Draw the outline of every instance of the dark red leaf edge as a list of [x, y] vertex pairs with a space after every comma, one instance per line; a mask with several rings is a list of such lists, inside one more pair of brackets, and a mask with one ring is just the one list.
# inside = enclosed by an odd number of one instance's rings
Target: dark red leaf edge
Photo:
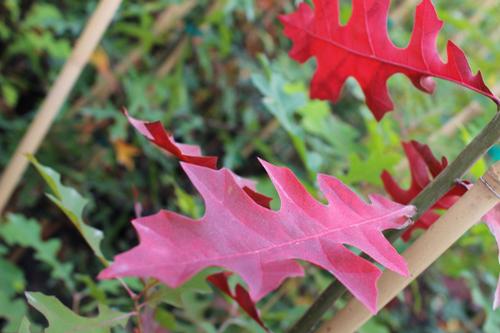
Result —
[[252, 300], [248, 292], [241, 284], [237, 284], [234, 293], [231, 289], [229, 285], [228, 278], [233, 274], [230, 272], [220, 272], [211, 275], [207, 277], [207, 280], [222, 292], [228, 296], [236, 302], [240, 307], [244, 311], [267, 332], [269, 332], [269, 330], [265, 325], [261, 319], [258, 311], [255, 304]]
[[[402, 189], [386, 169], [382, 172], [381, 177], [386, 192], [397, 202], [404, 204], [408, 204], [436, 177], [447, 167], [448, 163], [447, 159], [443, 156], [440, 162], [433, 154], [429, 146], [413, 140], [409, 142], [401, 142], [408, 160], [411, 174], [411, 186], [406, 190]], [[462, 184], [457, 184], [443, 196], [413, 224], [403, 233], [402, 238], [404, 241], [408, 241], [415, 230], [420, 229], [426, 230], [439, 218], [439, 214], [434, 211], [438, 209], [445, 210], [451, 207], [467, 190], [466, 181]]]
[[[412, 181], [409, 190], [402, 190], [387, 171], [384, 171], [381, 176], [386, 190], [393, 199], [397, 202], [407, 204], [431, 181], [430, 177], [436, 178], [446, 167], [448, 163], [446, 158], [442, 157], [441, 162], [436, 159], [429, 146], [420, 143], [416, 141], [402, 142], [403, 147], [409, 163]], [[404, 241], [408, 241], [415, 230], [420, 229], [426, 230], [441, 216], [433, 210], [438, 209], [445, 210], [449, 208], [463, 195], [473, 186], [469, 181], [460, 181], [442, 197], [412, 225], [403, 233], [402, 238]], [[500, 250], [500, 204], [498, 204], [482, 218], [487, 225], [491, 233], [494, 237]], [[494, 310], [500, 307], [500, 276], [495, 293], [493, 307]], [[499, 262], [500, 260], [500, 252], [499, 253]]]
[[[179, 143], [174, 140], [173, 135], [166, 131], [160, 121], [147, 122], [132, 117], [124, 107], [122, 112], [126, 117], [129, 122], [134, 128], [151, 142], [166, 153], [168, 155], [176, 157], [180, 161], [217, 170], [217, 164], [218, 158], [215, 156], [206, 156], [202, 155], [201, 150], [199, 146]], [[251, 180], [236, 176], [242, 189], [257, 203], [263, 207], [270, 208], [271, 198], [255, 191], [255, 183]]]

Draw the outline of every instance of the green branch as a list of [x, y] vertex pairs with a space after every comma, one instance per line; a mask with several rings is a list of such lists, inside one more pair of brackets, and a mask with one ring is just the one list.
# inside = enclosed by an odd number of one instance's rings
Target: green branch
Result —
[[[473, 139], [450, 165], [433, 180], [411, 203], [417, 208], [417, 213], [412, 219], [416, 221], [425, 212], [455, 184], [458, 179], [462, 178], [469, 168], [491, 148], [500, 138], [500, 112], [497, 112], [494, 117], [484, 129]], [[312, 331], [316, 326], [324, 314], [335, 302], [347, 292], [346, 288], [337, 280], [334, 279], [331, 283], [320, 295], [306, 312], [287, 332], [290, 333], [307, 333]], [[404, 230], [398, 230], [390, 233], [388, 237], [391, 242], [393, 242], [400, 237]]]

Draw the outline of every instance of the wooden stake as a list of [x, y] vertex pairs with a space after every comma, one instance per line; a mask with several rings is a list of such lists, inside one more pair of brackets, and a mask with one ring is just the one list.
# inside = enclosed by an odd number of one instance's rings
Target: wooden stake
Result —
[[183, 37], [178, 43], [174, 50], [173, 50], [165, 60], [159, 67], [156, 74], [157, 78], [162, 78], [168, 75], [175, 66], [183, 54], [184, 50], [187, 46], [189, 42], [188, 37]]
[[[404, 277], [390, 271], [384, 272], [378, 283], [379, 292], [378, 301], [378, 309], [382, 308], [437, 259], [469, 229], [500, 202], [498, 195], [500, 191], [500, 162], [496, 162], [488, 171], [477, 184], [462, 197], [437, 221], [431, 226], [429, 230], [414, 242], [403, 254], [409, 266], [410, 276]], [[333, 318], [320, 327], [317, 333], [347, 333], [354, 332], [373, 316], [366, 307], [353, 297], [347, 305]]]
[[40, 145], [60, 109], [70, 92], [92, 53], [106, 30], [122, 0], [101, 0], [85, 27], [74, 48], [58, 77], [42, 104], [39, 110], [21, 141], [0, 179], [0, 215], [1, 215], [11, 195], [24, 172], [27, 166], [28, 161], [24, 155], [27, 154], [34, 154]]

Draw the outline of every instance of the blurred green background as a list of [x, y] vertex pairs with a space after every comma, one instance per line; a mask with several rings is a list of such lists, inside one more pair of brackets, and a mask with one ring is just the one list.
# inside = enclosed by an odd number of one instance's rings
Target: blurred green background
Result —
[[[40, 162], [59, 171], [66, 185], [73, 187], [90, 201], [83, 215], [87, 223], [104, 231], [103, 251], [108, 258], [138, 243], [129, 221], [134, 217], [134, 202], [140, 202], [146, 215], [163, 208], [199, 217], [204, 206], [175, 161], [164, 156], [131, 128], [118, 110], [124, 105], [136, 119], [161, 120], [180, 142], [200, 144], [205, 154], [221, 156], [221, 164], [259, 182], [258, 188], [266, 194], [277, 197], [256, 157], [291, 167], [313, 194], [316, 190], [315, 175], [320, 172], [337, 176], [361, 194], [383, 192], [379, 175], [386, 168], [404, 184], [409, 185], [409, 172], [399, 140], [415, 139], [428, 144], [437, 155], [453, 159], [495, 114], [495, 106], [487, 98], [440, 80], [433, 96], [416, 91], [407, 79], [397, 74], [389, 82], [396, 109], [378, 124], [364, 105], [362, 94], [355, 81], [348, 82], [338, 105], [308, 99], [308, 83], [315, 68], [314, 60], [300, 66], [286, 56], [291, 44], [283, 35], [278, 16], [296, 8], [293, 0], [155, 0], [147, 1], [124, 1], [90, 62], [85, 69], [36, 156]], [[29, 290], [56, 296], [67, 306], [83, 316], [95, 314], [98, 303], [129, 312], [132, 303], [115, 281], [98, 282], [95, 277], [102, 267], [73, 226], [43, 193], [49, 191], [41, 178], [31, 166], [11, 200], [0, 228], [0, 326], [3, 332], [15, 332], [23, 316], [29, 314], [36, 333], [47, 322], [27, 304], [22, 292]], [[98, 1], [62, 1], [1, 0], [0, 5], [0, 169], [4, 168], [72, 49], [74, 43]], [[493, 293], [499, 269], [496, 244], [483, 224], [475, 227], [362, 330], [367, 333], [404, 332], [500, 332], [500, 311], [492, 312]], [[500, 3], [496, 0], [434, 0], [439, 16], [446, 22], [437, 44], [443, 55], [445, 42], [451, 38], [465, 50], [475, 71], [480, 68], [487, 84], [498, 94], [500, 87]], [[263, 332], [259, 327], [201, 280], [181, 292], [167, 292], [155, 315], [162, 327], [172, 332]], [[329, 274], [306, 264], [308, 275], [303, 279], [291, 279], [258, 304], [265, 322], [277, 333], [292, 324], [331, 280]], [[402, 48], [410, 38], [415, 0], [400, 0], [391, 2], [390, 37]], [[496, 147], [474, 166], [466, 178], [473, 180], [483, 174], [490, 162], [500, 159], [500, 149]], [[350, 14], [350, 0], [342, 2], [342, 20], [346, 22]], [[396, 245], [401, 250], [408, 246], [400, 241]], [[172, 12], [173, 4], [185, 9]], [[280, 207], [275, 198], [273, 208]]]

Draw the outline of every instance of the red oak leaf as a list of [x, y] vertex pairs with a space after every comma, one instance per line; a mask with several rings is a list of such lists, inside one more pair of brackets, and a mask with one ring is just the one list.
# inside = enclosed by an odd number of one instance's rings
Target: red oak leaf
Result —
[[254, 320], [263, 328], [267, 331], [269, 331], [262, 321], [260, 317], [259, 313], [254, 303], [246, 289], [239, 284], [236, 285], [234, 293], [231, 289], [229, 285], [228, 278], [231, 274], [230, 272], [221, 272], [210, 275], [206, 279], [224, 293], [237, 302], [238, 305]]
[[[445, 169], [448, 163], [446, 158], [442, 157], [441, 161], [436, 160], [429, 147], [416, 141], [402, 143], [403, 148], [407, 157], [411, 173], [411, 184], [409, 190], [403, 190], [392, 177], [388, 172], [384, 170], [381, 176], [386, 192], [397, 202], [404, 204], [408, 204], [431, 182], [431, 177], [435, 178], [441, 171]], [[405, 242], [409, 240], [413, 232], [417, 229], [428, 229], [440, 216], [433, 210], [438, 209], [448, 209], [467, 191], [467, 187], [460, 184], [457, 184], [448, 192], [443, 196], [426, 212], [412, 225], [403, 233], [402, 238]]]
[[139, 132], [154, 144], [168, 154], [176, 157], [181, 161], [190, 163], [215, 169], [217, 166], [217, 157], [213, 156], [202, 156], [200, 147], [193, 145], [183, 144], [175, 142], [175, 141], [172, 135], [166, 131], [160, 121], [149, 122], [145, 122], [134, 118], [129, 115], [126, 109], [122, 109], [122, 111], [127, 118], [130, 124]]
[[[177, 157], [181, 161], [214, 169], [217, 167], [217, 157], [213, 156], [203, 156], [199, 146], [186, 144], [177, 143], [171, 134], [167, 132], [160, 121], [147, 122], [131, 117], [125, 108], [121, 110], [127, 118], [129, 122], [135, 129], [167, 154]], [[271, 198], [255, 191], [255, 182], [235, 175], [237, 182], [250, 197], [257, 203], [264, 207], [270, 208]]]
[[324, 175], [318, 175], [319, 186], [328, 202], [326, 205], [317, 201], [309, 194], [291, 171], [262, 161], [280, 197], [281, 208], [276, 212], [254, 203], [242, 189], [233, 173], [226, 169], [215, 170], [188, 163], [180, 163], [190, 179], [205, 201], [205, 214], [199, 221], [168, 211], [161, 211], [155, 215], [134, 219], [133, 224], [139, 234], [140, 244], [134, 248], [117, 256], [114, 262], [100, 274], [100, 278], [112, 278], [128, 276], [154, 277], [172, 287], [177, 287], [199, 271], [210, 266], [222, 267], [239, 274], [248, 286], [252, 300], [256, 301], [275, 289], [287, 277], [303, 275], [303, 270], [295, 259], [306, 260], [329, 271], [372, 311], [376, 311], [377, 290], [375, 285], [382, 272], [375, 265], [355, 254], [343, 245], [349, 245], [359, 249], [389, 269], [402, 274], [407, 274], [407, 264], [382, 234], [384, 230], [405, 227], [415, 211], [414, 207], [395, 203], [377, 195], [370, 196], [371, 204], [367, 204], [337, 179]]
[[500, 100], [487, 88], [480, 73], [473, 75], [463, 51], [449, 40], [447, 47], [447, 63], [441, 60], [436, 47], [436, 38], [442, 26], [431, 0], [423, 0], [417, 8], [412, 38], [406, 48], [397, 48], [388, 37], [387, 23], [390, 0], [353, 0], [352, 15], [347, 25], [342, 26], [339, 21], [339, 0], [314, 0], [314, 11], [306, 3], [301, 3], [296, 12], [279, 17], [286, 28], [283, 33], [293, 41], [293, 47], [289, 55], [295, 60], [302, 63], [312, 57], [316, 57], [318, 66], [311, 83], [311, 97], [329, 100], [336, 102], [347, 78], [351, 76], [357, 80], [364, 92], [367, 104], [378, 121], [386, 113], [394, 108], [387, 89], [387, 79], [398, 72], [407, 76], [418, 89], [431, 93], [434, 89], [433, 77], [451, 81], [489, 97], [499, 105]]

